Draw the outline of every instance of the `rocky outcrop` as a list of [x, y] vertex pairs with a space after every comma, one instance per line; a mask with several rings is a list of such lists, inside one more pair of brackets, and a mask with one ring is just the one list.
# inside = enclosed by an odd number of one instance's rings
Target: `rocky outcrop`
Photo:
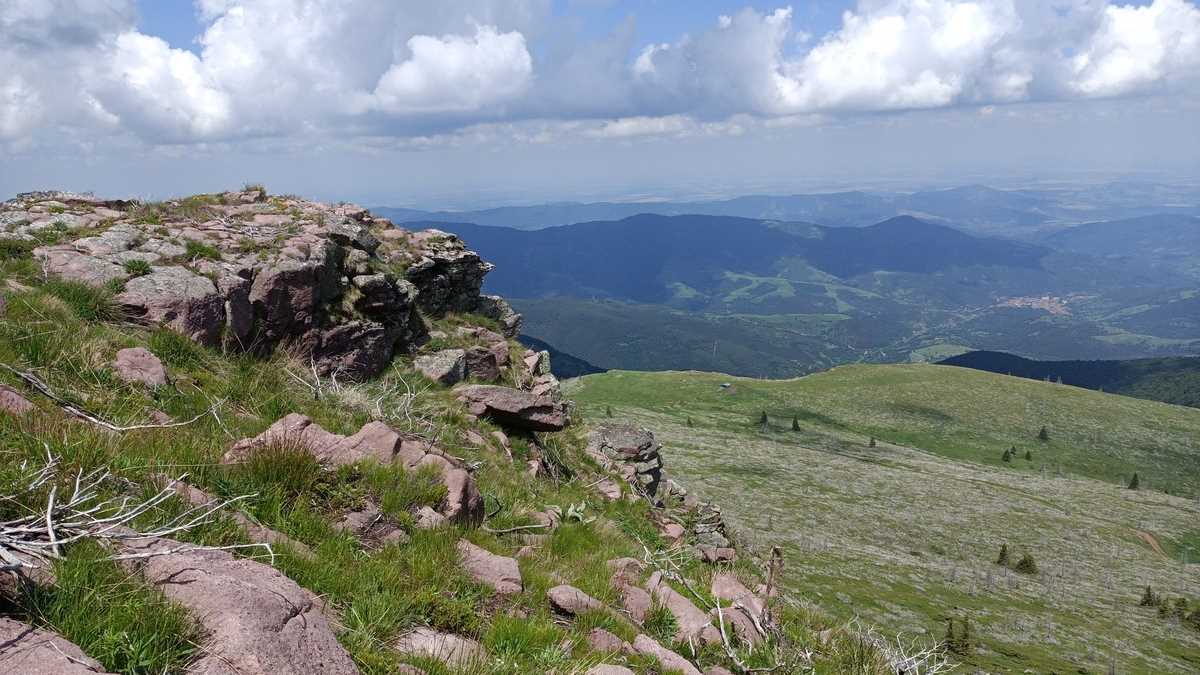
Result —
[[355, 675], [359, 672], [323, 614], [321, 600], [272, 567], [251, 560], [236, 558], [226, 551], [193, 549], [168, 539], [134, 539], [125, 544], [127, 555], [159, 554], [129, 561], [147, 582], [157, 587], [166, 597], [186, 607], [208, 635], [199, 659], [190, 665], [187, 672], [199, 675], [272, 675], [285, 672], [300, 675]]
[[423, 375], [429, 379], [444, 385], [453, 386], [466, 378], [466, 352], [461, 349], [446, 349], [431, 354], [418, 356], [414, 361], [414, 368]]
[[501, 298], [479, 295], [484, 276], [493, 268], [454, 236], [438, 231], [408, 232], [354, 205], [330, 205], [289, 197], [269, 197], [263, 190], [254, 189], [147, 204], [60, 193], [26, 193], [0, 205], [0, 238], [31, 241], [51, 230], [60, 243], [36, 247], [33, 252], [48, 274], [95, 286], [121, 285], [117, 300], [132, 320], [169, 327], [205, 345], [266, 352], [286, 343], [293, 354], [309, 356], [320, 374], [362, 379], [380, 373], [396, 353], [410, 353], [427, 338], [426, 317], [440, 317], [449, 312], [476, 312], [493, 318], [515, 336], [521, 320]]
[[587, 453], [605, 468], [616, 471], [630, 482], [640, 494], [644, 494], [654, 503], [661, 504], [659, 489], [663, 479], [662, 462], [660, 454], [661, 446], [650, 431], [626, 424], [611, 423], [600, 425], [588, 435]]
[[0, 618], [0, 672], [24, 675], [93, 675], [105, 672], [100, 663], [86, 656], [79, 647], [57, 635], [11, 619]]
[[463, 463], [449, 456], [420, 437], [398, 431], [381, 422], [369, 422], [355, 434], [348, 437], [328, 432], [305, 416], [293, 413], [279, 420], [256, 437], [241, 440], [232, 445], [221, 461], [228, 464], [244, 461], [256, 452], [273, 445], [289, 445], [305, 449], [324, 465], [334, 467], [365, 461], [374, 461], [385, 464], [397, 464], [409, 471], [430, 465], [436, 469], [447, 489], [447, 495], [439, 509], [440, 516], [455, 522], [478, 524], [483, 519], [483, 500], [473, 478]]
[[546, 397], [539, 397], [529, 392], [507, 387], [492, 385], [466, 385], [455, 389], [458, 396], [466, 405], [471, 414], [489, 419], [506, 428], [530, 431], [562, 431], [569, 423], [569, 412], [564, 404]]

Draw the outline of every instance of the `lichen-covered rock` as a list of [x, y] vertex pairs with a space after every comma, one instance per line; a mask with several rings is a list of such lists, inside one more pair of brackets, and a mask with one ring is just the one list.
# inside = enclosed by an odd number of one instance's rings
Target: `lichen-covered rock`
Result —
[[535, 431], [561, 431], [569, 424], [569, 414], [563, 403], [536, 396], [531, 393], [507, 387], [492, 385], [466, 385], [456, 390], [462, 400], [467, 403], [469, 412], [478, 416], [486, 417], [504, 427]]
[[[0, 205], [0, 238], [35, 241], [34, 235], [51, 228], [63, 235], [59, 243], [34, 249], [48, 274], [98, 287], [125, 284], [118, 299], [135, 319], [176, 330], [206, 345], [267, 353], [283, 345], [300, 358], [309, 357], [320, 375], [362, 380], [382, 372], [396, 353], [410, 354], [428, 339], [423, 314], [435, 319], [449, 312], [478, 312], [495, 318], [514, 337], [521, 320], [502, 299], [479, 295], [484, 276], [493, 268], [455, 236], [436, 231], [408, 232], [354, 205], [330, 205], [289, 197], [268, 197], [261, 189], [199, 196], [149, 205], [60, 193], [26, 193]], [[486, 364], [481, 361], [477, 368], [483, 377]]]
[[411, 656], [434, 659], [453, 669], [464, 669], [481, 664], [487, 659], [486, 651], [478, 642], [461, 636], [439, 632], [429, 628], [417, 628], [403, 635], [393, 644], [393, 648], [400, 653]]
[[466, 352], [461, 349], [446, 349], [431, 354], [418, 356], [414, 361], [414, 366], [416, 370], [431, 380], [449, 386], [459, 383], [466, 377]]

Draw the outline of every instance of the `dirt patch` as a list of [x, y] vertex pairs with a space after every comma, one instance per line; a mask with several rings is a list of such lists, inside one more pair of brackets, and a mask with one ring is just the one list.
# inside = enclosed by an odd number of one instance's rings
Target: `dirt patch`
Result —
[[1135, 532], [1139, 538], [1145, 542], [1151, 549], [1165, 558], [1169, 558], [1168, 554], [1164, 550], [1154, 535], [1148, 532], [1140, 530], [1135, 530]]

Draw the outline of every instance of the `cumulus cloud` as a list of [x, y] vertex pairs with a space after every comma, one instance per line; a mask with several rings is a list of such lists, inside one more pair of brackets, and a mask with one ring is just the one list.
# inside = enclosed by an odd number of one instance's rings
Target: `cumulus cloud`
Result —
[[620, 138], [691, 133], [738, 133], [752, 123], [783, 127], [846, 111], [884, 111], [1172, 92], [1195, 96], [1200, 68], [1200, 10], [1193, 0], [1156, 0], [1135, 6], [1107, 0], [860, 0], [827, 36], [808, 35], [787, 6], [764, 12], [748, 9], [714, 19], [707, 30], [648, 45], [636, 45], [633, 20], [617, 25], [607, 37], [566, 38], [548, 0], [396, 0], [194, 0], [204, 26], [194, 54], [137, 31], [135, 0], [6, 0], [0, 15], [0, 141], [22, 142], [68, 129], [126, 135], [156, 144], [272, 136], [428, 137], [449, 131], [468, 138], [470, 129], [537, 122], [590, 137]]

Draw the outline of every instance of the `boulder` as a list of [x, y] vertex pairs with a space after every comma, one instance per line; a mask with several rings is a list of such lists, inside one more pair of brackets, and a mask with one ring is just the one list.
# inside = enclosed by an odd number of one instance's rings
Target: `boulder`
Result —
[[721, 609], [719, 614], [716, 608], [711, 610], [710, 615], [713, 623], [719, 626], [722, 619], [724, 622], [726, 634], [732, 633], [743, 642], [753, 646], [761, 642], [762, 638], [749, 615], [744, 610], [734, 607]]
[[559, 585], [547, 590], [547, 596], [553, 609], [559, 613], [571, 616], [587, 611], [603, 609], [604, 605], [597, 600], [589, 596], [579, 589], [569, 585]]
[[627, 615], [637, 624], [643, 624], [654, 603], [650, 593], [636, 586], [624, 586], [619, 589], [622, 605]]
[[527, 392], [507, 387], [492, 385], [465, 385], [457, 389], [460, 398], [466, 402], [470, 413], [490, 419], [504, 427], [533, 431], [560, 431], [568, 425], [569, 419], [567, 409], [562, 403], [535, 396]]
[[711, 590], [713, 597], [725, 601], [734, 605], [743, 607], [756, 616], [760, 617], [764, 615], [765, 607], [762, 599], [752, 592], [730, 572], [720, 572], [713, 575]]
[[710, 564], [727, 563], [736, 561], [737, 557], [736, 550], [730, 546], [719, 547], [707, 545], [701, 545], [696, 547], [697, 552], [703, 561]]
[[8, 618], [0, 618], [0, 672], [16, 675], [92, 675], [105, 672], [100, 663], [86, 656], [79, 647], [57, 635]]
[[242, 462], [261, 449], [274, 444], [296, 444], [307, 449], [319, 458], [329, 455], [345, 438], [325, 430], [306, 416], [296, 413], [292, 413], [276, 421], [266, 430], [254, 438], [243, 439], [232, 445], [222, 458], [222, 463], [228, 464]]
[[496, 351], [488, 347], [476, 346], [465, 350], [467, 376], [475, 379], [490, 382], [498, 381], [501, 377], [502, 373], [501, 369], [502, 365]]
[[643, 563], [638, 559], [626, 557], [607, 561], [606, 566], [614, 572], [611, 581], [612, 585], [616, 588], [620, 588], [628, 585], [635, 585], [639, 583], [640, 576], [645, 567]]
[[466, 377], [467, 371], [466, 351], [459, 349], [446, 349], [427, 355], [418, 356], [414, 361], [414, 368], [429, 379], [447, 386], [451, 386], [460, 382]]
[[187, 672], [206, 675], [272, 675], [279, 673], [322, 675], [355, 675], [359, 672], [346, 650], [338, 643], [334, 630], [323, 614], [320, 600], [275, 569], [253, 560], [236, 558], [227, 551], [193, 549], [169, 539], [136, 539], [125, 542], [123, 554], [158, 554], [125, 562], [168, 598], [186, 607], [208, 635], [199, 659], [190, 666]]
[[204, 345], [218, 346], [225, 319], [224, 299], [211, 280], [182, 267], [165, 267], [146, 275], [134, 278], [126, 282], [124, 290], [116, 296], [116, 300], [130, 317], [148, 324], [164, 325]]
[[15, 415], [21, 415], [29, 412], [34, 409], [35, 405], [17, 391], [5, 385], [0, 385], [0, 410]]
[[495, 320], [501, 324], [505, 337], [516, 339], [520, 334], [522, 325], [522, 315], [515, 312], [509, 303], [500, 296], [490, 295], [482, 295], [478, 299], [475, 311], [479, 314]]
[[309, 353], [319, 374], [353, 380], [362, 380], [380, 374], [391, 361], [397, 336], [394, 330], [385, 325], [370, 321], [351, 321], [326, 329], [311, 331], [297, 342], [303, 350]]
[[165, 386], [168, 382], [167, 372], [161, 361], [155, 355], [145, 348], [137, 347], [118, 350], [113, 366], [116, 375], [125, 382], [142, 384], [148, 387], [155, 388], [161, 386]]
[[523, 589], [523, 583], [518, 563], [515, 559], [494, 554], [465, 540], [460, 540], [457, 545], [460, 563], [469, 576], [476, 582], [489, 586], [499, 595], [508, 595], [520, 593]]
[[421, 506], [415, 515], [415, 526], [419, 529], [433, 529], [447, 523], [447, 518], [433, 509], [427, 506]]
[[32, 253], [41, 261], [44, 270], [49, 274], [66, 280], [79, 282], [96, 287], [101, 287], [111, 282], [122, 280], [128, 276], [123, 267], [114, 263], [76, 251], [70, 246], [37, 247]]
[[667, 649], [652, 638], [643, 634], [639, 634], [632, 645], [635, 651], [640, 654], [656, 658], [665, 669], [678, 671], [684, 675], [701, 675], [700, 671], [690, 662], [678, 654]]
[[733, 675], [733, 673], [727, 669], [723, 667], [718, 666], [714, 666], [709, 668], [704, 671], [703, 675]]
[[426, 628], [417, 628], [400, 637], [393, 645], [394, 649], [403, 655], [433, 659], [441, 662], [450, 668], [457, 669], [466, 669], [484, 662], [488, 658], [484, 648], [476, 641], [463, 637]]

